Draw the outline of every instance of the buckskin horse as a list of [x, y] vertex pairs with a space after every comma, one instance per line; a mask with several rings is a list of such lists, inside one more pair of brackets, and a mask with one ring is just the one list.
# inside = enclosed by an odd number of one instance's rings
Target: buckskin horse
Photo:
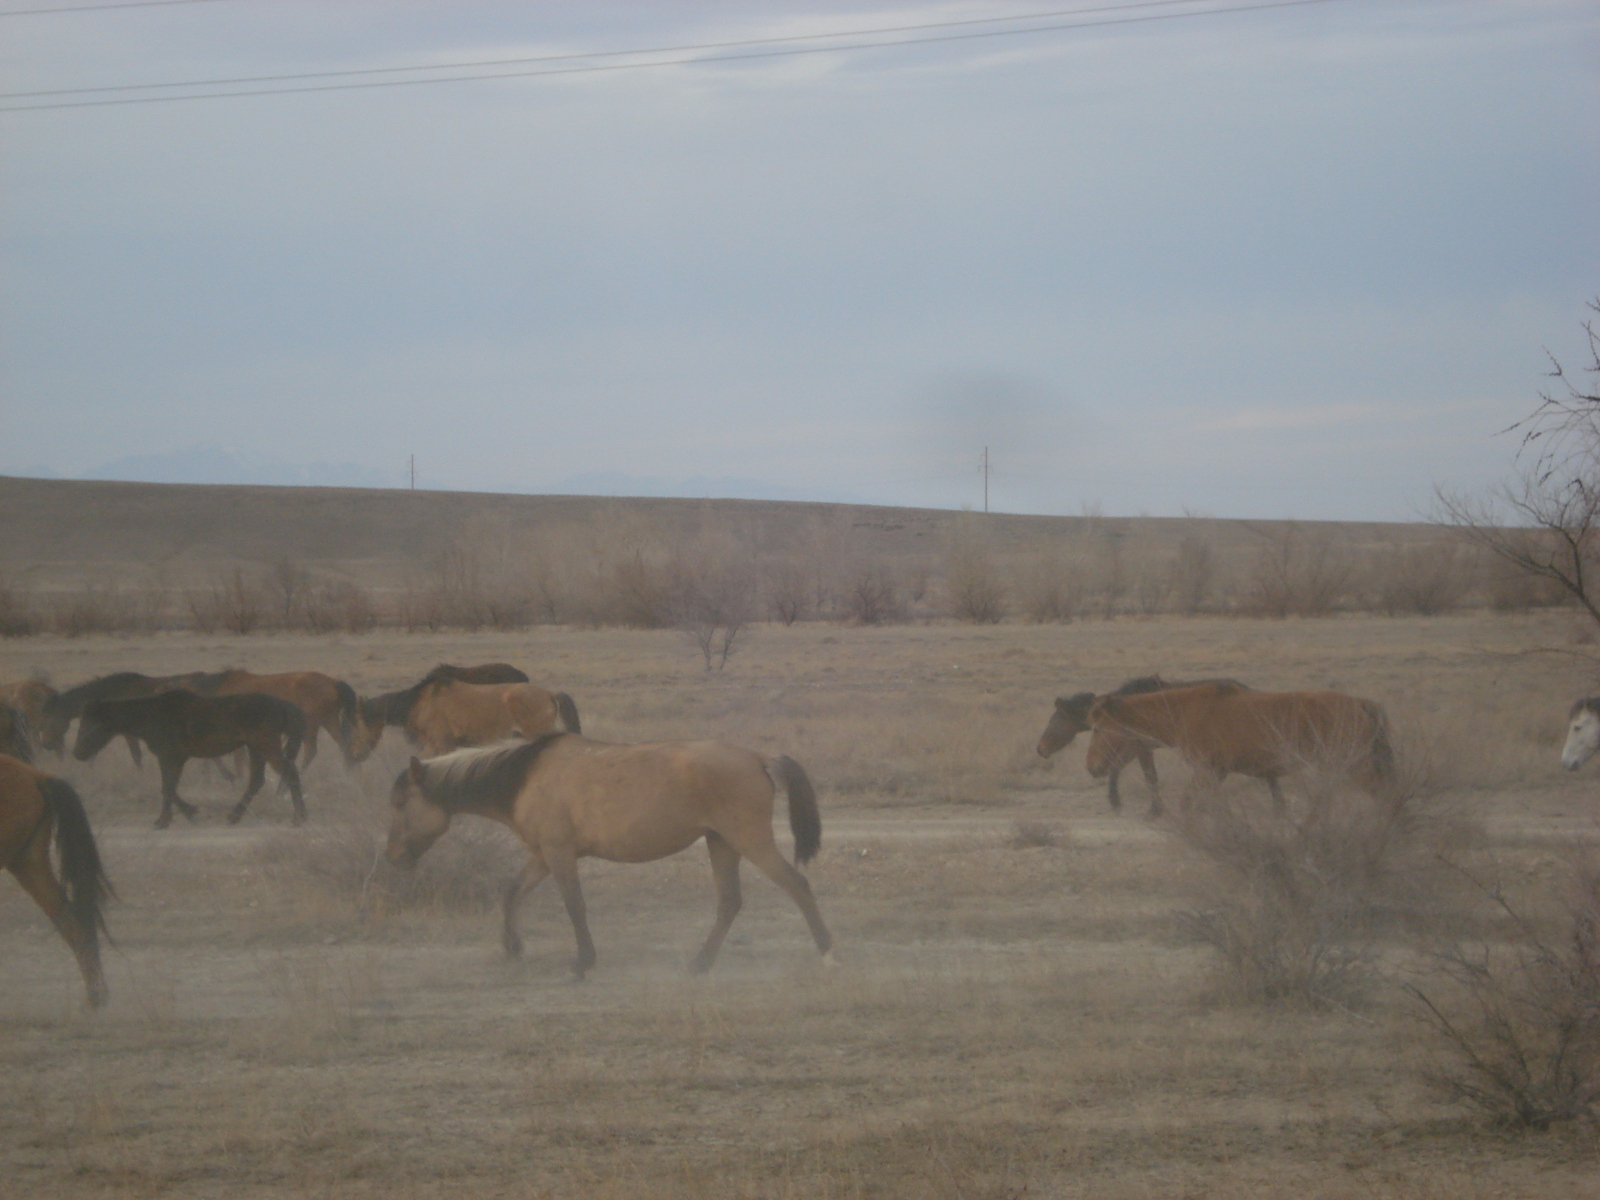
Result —
[[211, 697], [176, 688], [151, 697], [94, 701], [83, 708], [72, 755], [81, 761], [91, 760], [114, 736], [132, 736], [142, 739], [159, 762], [162, 778], [162, 808], [155, 827], [169, 827], [174, 806], [192, 821], [198, 810], [179, 796], [176, 788], [189, 758], [217, 758], [243, 747], [248, 751], [250, 775], [246, 790], [229, 814], [228, 823], [237, 823], [264, 782], [264, 766], [269, 763], [289, 789], [293, 803], [293, 825], [303, 824], [306, 814], [295, 760], [305, 724], [304, 712], [288, 701], [258, 693]]
[[361, 700], [357, 710], [351, 745], [351, 756], [354, 762], [364, 761], [377, 746], [386, 727], [392, 726], [405, 729], [415, 700], [423, 689], [440, 680], [451, 680], [479, 684], [526, 683], [530, 680], [525, 672], [505, 662], [468, 666], [438, 664], [416, 683], [406, 688]]
[[[100, 962], [99, 937], [104, 927], [101, 905], [112, 893], [81, 799], [69, 784], [13, 757], [0, 754], [0, 860], [43, 911], [74, 954], [85, 983], [88, 1004], [97, 1008], [109, 997]], [[52, 868], [50, 848], [53, 837], [60, 860], [60, 875]]]
[[[1159, 817], [1163, 812], [1153, 751], [1160, 743], [1118, 730], [1106, 729], [1099, 754], [1091, 755], [1093, 762], [1090, 771], [1093, 778], [1108, 777], [1108, 802], [1113, 811], [1120, 811], [1119, 777], [1122, 770], [1135, 759], [1140, 764], [1150, 797], [1149, 817]], [[1047, 758], [1071, 744], [1078, 733], [1090, 733], [1089, 711], [1097, 697], [1092, 691], [1056, 698], [1051, 717], [1037, 744], [1038, 756]], [[1167, 681], [1156, 674], [1127, 680], [1110, 694], [1119, 696], [1141, 694], [1172, 688], [1192, 686], [1198, 683], [1224, 683], [1244, 687], [1233, 680]]]
[[1600, 696], [1591, 696], [1576, 700], [1569, 711], [1568, 720], [1568, 733], [1561, 755], [1561, 763], [1566, 770], [1575, 771], [1591, 758], [1600, 747]]
[[528, 741], [459, 751], [426, 761], [413, 758], [394, 781], [387, 853], [391, 862], [411, 866], [445, 830], [458, 812], [480, 816], [508, 825], [530, 850], [529, 863], [505, 895], [502, 940], [508, 955], [520, 955], [522, 942], [515, 915], [520, 898], [549, 875], [555, 876], [578, 943], [573, 972], [580, 979], [597, 961], [577, 872], [577, 860], [589, 856], [622, 863], [643, 863], [667, 857], [705, 838], [718, 898], [716, 922], [690, 968], [697, 974], [709, 970], [741, 905], [739, 864], [746, 857], [791, 898], [803, 915], [825, 963], [832, 963], [832, 941], [805, 877], [780, 854], [771, 829], [773, 804], [778, 785], [786, 791], [796, 864], [813, 859], [820, 846], [821, 820], [812, 786], [803, 769], [787, 755], [773, 758], [716, 741], [613, 744], [556, 732]]
[[1277, 781], [1284, 776], [1313, 766], [1348, 778], [1377, 799], [1393, 778], [1393, 758], [1384, 711], [1378, 704], [1334, 691], [1260, 692], [1229, 681], [1170, 688], [1143, 694], [1101, 696], [1089, 707], [1092, 731], [1087, 761], [1091, 772], [1109, 762], [1115, 738], [1132, 736], [1175, 748], [1194, 769], [1181, 806], [1186, 808], [1196, 793], [1215, 791], [1230, 772], [1265, 780], [1279, 812], [1286, 806]]

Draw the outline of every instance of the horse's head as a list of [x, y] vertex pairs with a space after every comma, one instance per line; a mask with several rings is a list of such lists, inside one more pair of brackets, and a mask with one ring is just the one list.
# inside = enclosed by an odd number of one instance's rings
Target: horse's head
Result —
[[379, 697], [361, 700], [355, 709], [345, 753], [349, 763], [357, 764], [366, 760], [379, 744], [386, 724], [386, 697]]
[[[73, 757], [81, 761], [89, 761], [103, 749], [116, 734], [109, 710], [110, 701], [93, 701], [85, 706], [79, 719], [79, 725], [72, 751]], [[60, 749], [64, 735], [65, 725], [63, 721], [54, 749]], [[41, 733], [41, 744], [49, 746]]]
[[451, 819], [450, 811], [429, 800], [424, 790], [426, 771], [421, 761], [414, 757], [397, 777], [391, 791], [392, 816], [387, 845], [387, 857], [395, 865], [414, 866], [420, 857], [449, 826]]
[[1093, 692], [1083, 692], [1070, 696], [1058, 697], [1055, 701], [1054, 710], [1037, 746], [1039, 756], [1047, 758], [1070, 744], [1078, 734], [1089, 730], [1088, 713], [1095, 697]]
[[38, 706], [34, 723], [33, 733], [40, 746], [58, 754], [63, 752], [66, 732], [72, 720], [70, 713], [58, 694], [52, 691]]
[[1562, 766], [1568, 770], [1577, 770], [1600, 749], [1600, 697], [1588, 697], [1575, 702], [1569, 714], [1568, 733], [1561, 757]]

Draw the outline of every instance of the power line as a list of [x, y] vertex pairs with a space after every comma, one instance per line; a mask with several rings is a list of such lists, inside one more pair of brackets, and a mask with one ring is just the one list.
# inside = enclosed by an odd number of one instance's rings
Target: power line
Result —
[[128, 2], [73, 5], [72, 6], [18, 10], [0, 10], [0, 17], [6, 17], [94, 11], [105, 11], [219, 2], [219, 0], [128, 0]]
[[[1032, 26], [1022, 29], [986, 30], [846, 45], [785, 48], [741, 54], [709, 55], [684, 58], [426, 78], [371, 81], [164, 96], [141, 96], [0, 106], [0, 112], [15, 112], [352, 90], [461, 82], [544, 77], [763, 59], [1021, 35], [1150, 22], [1202, 16], [1234, 14], [1329, 3], [1333, 0], [1267, 0], [1257, 3]], [[0, 94], [0, 99], [138, 89], [216, 86], [204, 80], [184, 83], [124, 85], [112, 88], [71, 89], [58, 92]], [[327, 75], [360, 74], [406, 70], [453, 69], [457, 67], [413, 67], [409, 68], [374, 68], [360, 71], [255, 77], [238, 82], [279, 82]], [[668, 49], [656, 51], [616, 51], [505, 62], [531, 62], [677, 51]], [[1080, 14], [1148, 6], [1142, 3], [1067, 11]], [[761, 39], [743, 43], [710, 44], [725, 47], [796, 39]], [[1148, 0], [1149, 5], [1205, 2], [1201, 0]], [[858, 32], [807, 36], [801, 40], [824, 37], [865, 36]], [[487, 62], [478, 65], [501, 65]]]
[[1007, 22], [1012, 23], [1127, 10], [1213, 2], [1209, 0], [1139, 0], [1133, 3], [1050, 11], [1002, 17], [978, 18], [859, 30], [610, 51], [577, 52], [565, 54], [386, 67], [152, 83], [0, 93], [0, 100], [167, 88], [217, 86], [414, 72], [488, 68], [604, 58], [707, 51], [850, 37], [860, 37]]

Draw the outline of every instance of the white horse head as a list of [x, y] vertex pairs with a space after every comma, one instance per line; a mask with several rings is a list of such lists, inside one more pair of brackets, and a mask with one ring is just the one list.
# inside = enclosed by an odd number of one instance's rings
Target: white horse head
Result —
[[1575, 702], [1569, 716], [1568, 735], [1562, 752], [1561, 761], [1566, 770], [1577, 770], [1600, 749], [1600, 697], [1588, 697]]

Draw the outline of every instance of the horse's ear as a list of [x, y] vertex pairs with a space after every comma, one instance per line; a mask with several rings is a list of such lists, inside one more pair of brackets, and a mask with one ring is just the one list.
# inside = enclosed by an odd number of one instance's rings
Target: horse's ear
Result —
[[413, 782], [420, 788], [424, 782], [425, 774], [422, 762], [414, 756], [410, 760], [408, 768], [408, 773]]

